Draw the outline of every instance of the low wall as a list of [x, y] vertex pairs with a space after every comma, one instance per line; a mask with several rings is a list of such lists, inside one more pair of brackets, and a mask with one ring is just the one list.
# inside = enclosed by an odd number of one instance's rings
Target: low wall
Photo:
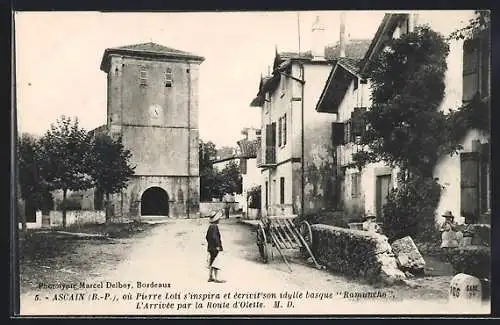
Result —
[[405, 274], [398, 268], [396, 259], [388, 242], [387, 237], [374, 233], [359, 230], [349, 229], [319, 224], [311, 225], [312, 235], [312, 251], [319, 262], [334, 271], [342, 273], [349, 276], [364, 278], [371, 283], [379, 283], [392, 284], [406, 280]]
[[[71, 210], [66, 212], [66, 225], [79, 224], [101, 223], [105, 223], [105, 211], [97, 210]], [[50, 211], [49, 215], [50, 219], [50, 227], [62, 225], [62, 211]]]
[[[206, 216], [210, 214], [210, 212], [221, 209], [225, 209], [224, 208], [226, 204], [225, 202], [200, 202], [199, 207], [200, 215], [201, 217]], [[232, 213], [236, 212], [239, 207], [239, 203], [237, 202], [231, 202], [230, 205], [231, 206], [230, 211]]]
[[[42, 226], [42, 215], [41, 211], [36, 211], [36, 221], [34, 222], [27, 222], [26, 225], [27, 229], [34, 229], [41, 228]], [[20, 222], [18, 223], [19, 229], [22, 229], [22, 223]]]
[[248, 213], [246, 217], [249, 219], [254, 220], [259, 218], [259, 209], [252, 208], [248, 208]]

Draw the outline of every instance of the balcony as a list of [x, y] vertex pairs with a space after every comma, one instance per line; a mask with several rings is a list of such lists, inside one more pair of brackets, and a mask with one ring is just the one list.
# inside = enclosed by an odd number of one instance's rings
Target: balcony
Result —
[[275, 167], [277, 163], [276, 162], [276, 149], [273, 145], [273, 147], [266, 147], [265, 150], [265, 155], [266, 156], [262, 157], [262, 150], [257, 151], [257, 167], [262, 168], [271, 167]]

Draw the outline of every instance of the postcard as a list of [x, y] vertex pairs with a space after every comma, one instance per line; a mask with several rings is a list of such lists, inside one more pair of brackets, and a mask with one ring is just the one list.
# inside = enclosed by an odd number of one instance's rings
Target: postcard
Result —
[[154, 12], [14, 12], [13, 73], [15, 94], [13, 112], [15, 164], [13, 190], [13, 237], [14, 293], [17, 316], [246, 315], [490, 315], [491, 245], [490, 81], [491, 77], [490, 12], [470, 10], [408, 11]]

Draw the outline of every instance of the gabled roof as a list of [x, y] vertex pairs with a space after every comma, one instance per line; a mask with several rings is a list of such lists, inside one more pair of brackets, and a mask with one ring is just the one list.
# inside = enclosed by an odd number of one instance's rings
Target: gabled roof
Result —
[[[345, 48], [345, 56], [351, 58], [358, 60], [362, 59], [365, 55], [371, 43], [371, 39], [351, 39], [346, 43]], [[331, 60], [336, 59], [340, 57], [340, 44], [338, 43], [332, 46], [327, 46], [325, 49], [325, 58]]]
[[339, 58], [336, 64], [331, 71], [316, 107], [316, 111], [323, 112], [338, 113], [338, 108], [353, 77], [366, 78], [365, 74], [371, 61], [382, 50], [385, 43], [392, 35], [396, 27], [402, 19], [406, 18], [408, 14], [389, 14], [384, 14], [384, 17], [362, 60], [354, 60], [351, 58]]
[[343, 57], [337, 59], [335, 65], [331, 70], [316, 106], [316, 111], [322, 112], [338, 113], [338, 108], [353, 78], [362, 77], [359, 73], [359, 60]]
[[104, 53], [101, 63], [101, 70], [107, 72], [109, 71], [110, 55], [115, 54], [127, 56], [136, 56], [150, 58], [154, 59], [154, 58], [177, 59], [198, 61], [200, 63], [204, 61], [204, 58], [198, 55], [168, 47], [152, 42], [143, 43], [110, 48], [107, 48]]

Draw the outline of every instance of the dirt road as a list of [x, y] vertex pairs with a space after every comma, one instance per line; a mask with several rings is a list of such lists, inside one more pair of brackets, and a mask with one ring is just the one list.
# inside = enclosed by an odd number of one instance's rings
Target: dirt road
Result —
[[[149, 314], [153, 315], [220, 314], [374, 314], [437, 313], [464, 312], [464, 308], [446, 304], [447, 290], [423, 283], [421, 288], [413, 289], [405, 287], [387, 288], [378, 288], [322, 270], [316, 270], [292, 251], [288, 256], [293, 260], [291, 272], [276, 252], [270, 264], [263, 264], [260, 260], [253, 230], [249, 226], [240, 224], [235, 219], [223, 220], [219, 226], [224, 246], [225, 268], [220, 276], [228, 282], [219, 284], [207, 281], [205, 234], [208, 223], [207, 219], [172, 220], [153, 229], [149, 235], [139, 240], [113, 269], [101, 270], [100, 276], [69, 283], [48, 283], [42, 291], [25, 293], [21, 297], [21, 314], [84, 315]], [[481, 312], [489, 312], [489, 307], [482, 306]], [[447, 285], [446, 280], [438, 282], [442, 287]]]

